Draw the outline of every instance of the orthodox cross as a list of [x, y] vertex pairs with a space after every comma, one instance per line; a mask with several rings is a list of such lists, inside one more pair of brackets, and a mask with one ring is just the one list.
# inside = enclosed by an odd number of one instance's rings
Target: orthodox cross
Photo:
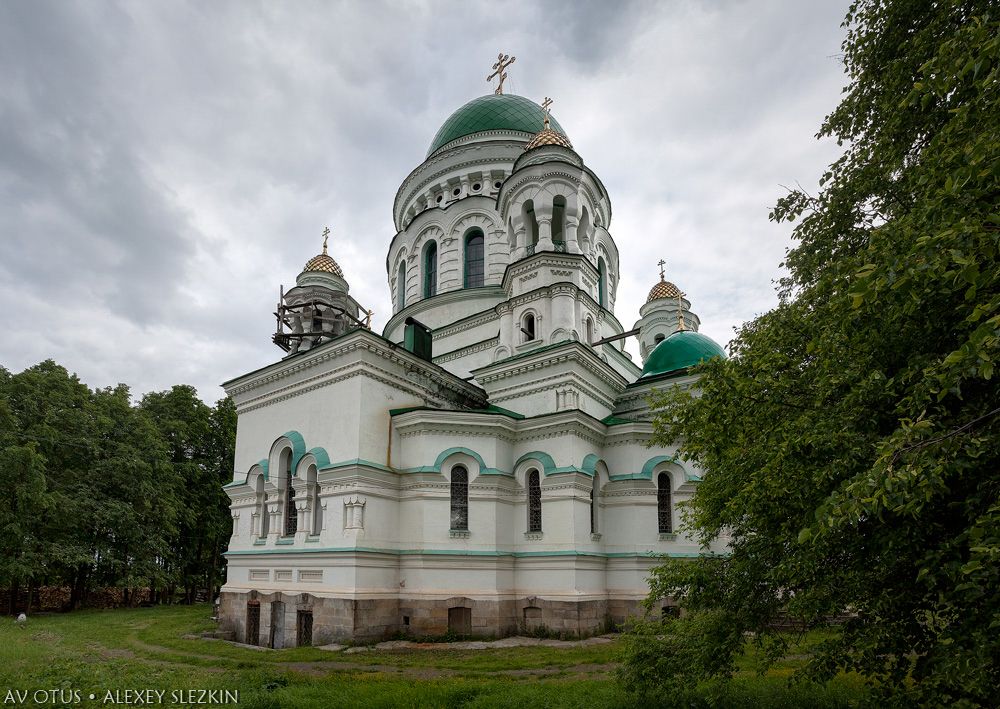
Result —
[[493, 66], [494, 72], [487, 77], [487, 82], [491, 82], [493, 78], [498, 78], [499, 83], [494, 93], [498, 95], [503, 95], [503, 85], [504, 81], [507, 77], [506, 68], [515, 62], [516, 58], [502, 53], [498, 53], [498, 61]]
[[328, 241], [330, 230], [328, 226], [324, 228], [322, 235], [324, 237], [323, 242], [323, 254], [326, 255], [327, 253]]
[[660, 267], [660, 273], [661, 281], [665, 281], [665, 275], [664, 268], [666, 263], [665, 260], [661, 259], [658, 263]]
[[549, 108], [553, 102], [550, 97], [545, 97], [545, 98], [541, 105], [544, 113], [544, 128], [547, 129], [549, 128]]
[[677, 301], [678, 299], [678, 316], [679, 320], [678, 325], [678, 331], [683, 331], [686, 329], [684, 321], [683, 308], [683, 303], [682, 299], [685, 294], [678, 292]]

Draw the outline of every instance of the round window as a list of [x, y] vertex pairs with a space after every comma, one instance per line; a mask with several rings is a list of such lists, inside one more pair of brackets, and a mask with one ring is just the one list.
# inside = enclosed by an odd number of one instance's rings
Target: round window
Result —
[[453, 190], [453, 194], [454, 196], [458, 196], [460, 193], [461, 192], [460, 188], [456, 188]]
[[443, 197], [443, 195], [438, 195], [436, 199], [436, 202], [439, 203], [442, 201]]
[[502, 183], [501, 181], [496, 181], [494, 184], [494, 188], [498, 189], [501, 187]]
[[476, 183], [472, 185], [472, 190], [477, 192], [481, 189], [481, 185], [480, 183]]

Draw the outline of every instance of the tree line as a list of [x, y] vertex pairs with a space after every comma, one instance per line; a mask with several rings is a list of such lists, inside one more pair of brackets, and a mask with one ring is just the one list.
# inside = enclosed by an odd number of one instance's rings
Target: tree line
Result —
[[[835, 138], [846, 149], [821, 178], [819, 195], [793, 190], [776, 204], [771, 220], [796, 223], [777, 308], [744, 325], [731, 345], [732, 358], [702, 365], [699, 393], [672, 390], [659, 398], [657, 441], [683, 441], [682, 452], [709, 470], [687, 511], [690, 526], [704, 542], [724, 534], [731, 540], [729, 555], [665, 564], [652, 577], [652, 595], [678, 597], [686, 613], [683, 619], [641, 626], [629, 644], [623, 676], [632, 689], [680, 697], [700, 682], [728, 680], [750, 642], [773, 661], [788, 651], [789, 637], [775, 630], [775, 621], [790, 618], [804, 628], [824, 628], [825, 636], [797, 677], [822, 683], [840, 672], [857, 672], [889, 706], [996, 706], [1000, 684], [1000, 390], [996, 377], [1000, 354], [1000, 8], [994, 0], [858, 0], [848, 9], [843, 47], [848, 86], [818, 136]], [[842, 613], [848, 620], [832, 629], [827, 620]]]
[[212, 599], [224, 579], [224, 554], [231, 530], [228, 498], [221, 488], [232, 476], [237, 413], [229, 398], [220, 399], [212, 408], [200, 400], [193, 386], [177, 385], [167, 391], [147, 393], [134, 405], [127, 385], [92, 390], [56, 362], [48, 360], [14, 375], [0, 366], [0, 524], [0, 586], [10, 589], [10, 613], [20, 592], [27, 590], [29, 600], [40, 585], [70, 587], [70, 608], [84, 604], [91, 588], [121, 588], [125, 604], [133, 600], [136, 589], [150, 589], [153, 602], [193, 601], [200, 594]]

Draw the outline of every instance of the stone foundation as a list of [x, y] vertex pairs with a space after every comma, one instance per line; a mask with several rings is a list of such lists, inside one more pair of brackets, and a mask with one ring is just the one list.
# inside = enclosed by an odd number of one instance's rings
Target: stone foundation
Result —
[[[627, 618], [645, 614], [641, 601], [629, 599], [581, 601], [555, 601], [532, 597], [513, 600], [481, 600], [459, 597], [442, 600], [410, 599], [353, 599], [320, 597], [305, 593], [251, 592], [222, 592], [220, 600], [220, 630], [232, 632], [237, 641], [277, 648], [299, 646], [303, 631], [301, 614], [312, 614], [311, 645], [322, 645], [342, 641], [361, 642], [379, 641], [399, 636], [428, 637], [451, 635], [458, 637], [502, 637], [520, 634], [550, 633], [564, 637], [585, 637], [608, 631], [624, 624]], [[247, 637], [248, 605], [259, 604], [259, 630], [257, 638]]]

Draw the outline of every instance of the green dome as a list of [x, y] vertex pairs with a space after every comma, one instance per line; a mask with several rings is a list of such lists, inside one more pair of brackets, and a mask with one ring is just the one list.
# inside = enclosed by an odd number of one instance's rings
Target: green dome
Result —
[[[543, 129], [544, 112], [540, 105], [529, 99], [520, 96], [507, 94], [490, 94], [472, 100], [453, 113], [443, 124], [434, 137], [428, 151], [428, 157], [444, 145], [456, 139], [482, 131], [499, 130], [512, 130], [535, 134]], [[550, 114], [550, 128], [565, 135], [565, 131]]]
[[716, 357], [727, 358], [726, 354], [720, 345], [710, 338], [690, 330], [675, 331], [657, 345], [646, 360], [640, 379], [676, 372], [698, 364], [703, 361]]

